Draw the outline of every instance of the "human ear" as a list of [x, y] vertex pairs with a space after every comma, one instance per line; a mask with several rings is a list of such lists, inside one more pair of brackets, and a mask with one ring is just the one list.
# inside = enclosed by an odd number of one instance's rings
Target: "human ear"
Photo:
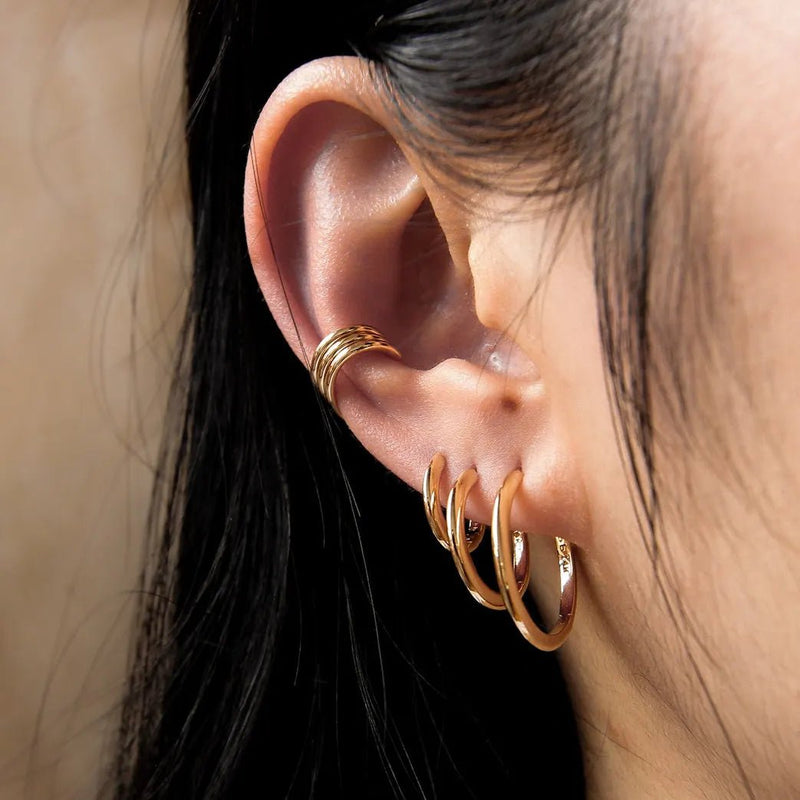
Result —
[[514, 339], [514, 325], [506, 325], [494, 304], [502, 272], [482, 270], [475, 264], [470, 213], [443, 181], [437, 180], [408, 143], [365, 66], [356, 58], [336, 58], [310, 63], [288, 77], [267, 103], [254, 132], [245, 190], [245, 221], [251, 257], [259, 285], [289, 344], [308, 367], [317, 344], [330, 332], [354, 324], [374, 325], [401, 354], [399, 361], [378, 353], [365, 353], [347, 362], [338, 375], [335, 394], [344, 420], [366, 448], [399, 477], [419, 490], [424, 471], [436, 452], [446, 456], [443, 491], [468, 467], [476, 466], [480, 480], [468, 498], [467, 515], [474, 520], [489, 522], [494, 495], [508, 473], [521, 466], [525, 476], [510, 522], [521, 529], [580, 540], [580, 533], [567, 528], [587, 515], [574, 513], [580, 501], [572, 453], [553, 420], [547, 393], [536, 364]]

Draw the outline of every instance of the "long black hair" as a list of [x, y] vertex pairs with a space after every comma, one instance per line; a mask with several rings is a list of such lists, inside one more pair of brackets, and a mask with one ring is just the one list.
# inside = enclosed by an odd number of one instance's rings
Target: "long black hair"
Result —
[[[541, 161], [552, 166], [535, 184], [513, 183], [510, 191], [586, 197], [595, 209], [597, 281], [610, 381], [648, 523], [656, 516], [647, 476], [651, 453], [647, 367], [648, 236], [662, 155], [647, 107], [625, 132], [616, 112], [626, 96], [655, 97], [634, 84], [644, 73], [625, 65], [629, 20], [625, 2], [610, 0], [386, 0], [341, 3], [189, 0], [186, 35], [187, 135], [194, 247], [190, 292], [153, 502], [138, 632], [122, 719], [118, 755], [106, 792], [120, 799], [290, 797], [491, 797], [532, 791], [529, 775], [538, 769], [557, 773], [560, 799], [583, 797], [583, 771], [574, 718], [555, 659], [531, 650], [506, 622], [473, 605], [426, 526], [419, 497], [372, 461], [319, 401], [304, 367], [290, 354], [263, 301], [249, 264], [241, 215], [242, 184], [254, 122], [271, 91], [296, 65], [321, 56], [353, 52], [367, 59], [405, 120], [407, 135], [434, 160], [444, 140], [451, 155], [485, 155], [494, 172], [455, 170], [463, 182], [490, 182], [500, 160], [513, 177], [519, 164]], [[636, 183], [627, 194], [614, 155], [623, 136], [635, 143]], [[433, 122], [437, 135], [422, 137], [411, 120], [420, 112]]]

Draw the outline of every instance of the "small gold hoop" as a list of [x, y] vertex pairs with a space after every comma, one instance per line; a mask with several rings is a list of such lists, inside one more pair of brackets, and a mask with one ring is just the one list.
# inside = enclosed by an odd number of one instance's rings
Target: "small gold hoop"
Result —
[[510, 512], [514, 497], [522, 481], [523, 472], [518, 468], [507, 476], [497, 494], [494, 506], [492, 526], [492, 547], [496, 573], [502, 598], [518, 629], [525, 639], [540, 650], [553, 651], [563, 644], [570, 632], [573, 624], [577, 598], [577, 584], [570, 543], [559, 537], [555, 537], [559, 566], [561, 591], [558, 621], [549, 632], [543, 631], [534, 621], [526, 608], [509, 565], [513, 564], [512, 537], [510, 533]]
[[[424, 475], [422, 492], [426, 517], [431, 528], [436, 538], [445, 549], [450, 550], [450, 543], [447, 530], [447, 525], [438, 493], [441, 477], [445, 464], [445, 457], [439, 452], [433, 458]], [[483, 541], [486, 526], [468, 521], [466, 535], [468, 551], [472, 552]]]
[[[447, 506], [447, 527], [449, 546], [459, 575], [474, 599], [482, 605], [493, 610], [502, 610], [505, 606], [503, 596], [497, 591], [488, 586], [478, 573], [467, 546], [464, 523], [467, 497], [477, 481], [477, 471], [473, 468], [469, 468], [460, 475], [449, 495]], [[529, 584], [530, 569], [527, 540], [522, 533], [514, 532], [513, 536], [515, 553], [510, 554], [514, 564], [515, 583], [518, 592], [524, 592]]]
[[335, 383], [338, 372], [350, 358], [369, 349], [384, 352], [397, 359], [401, 358], [399, 351], [388, 343], [384, 336], [372, 326], [356, 325], [337, 330], [325, 337], [317, 347], [312, 358], [310, 369], [312, 379], [317, 388], [340, 416], [342, 416], [335, 398]]

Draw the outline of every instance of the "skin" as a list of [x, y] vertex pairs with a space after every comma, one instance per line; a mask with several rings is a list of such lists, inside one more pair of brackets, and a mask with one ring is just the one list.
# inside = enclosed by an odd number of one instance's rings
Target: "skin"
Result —
[[[542, 292], [522, 309], [543, 269], [535, 255], [560, 221], [544, 208], [519, 208], [498, 189], [476, 198], [470, 212], [406, 144], [363, 70], [354, 61], [324, 61], [293, 74], [271, 100], [254, 135], [254, 153], [279, 264], [271, 258], [253, 174], [249, 174], [245, 208], [254, 266], [271, 309], [298, 353], [311, 352], [324, 333], [355, 321], [372, 321], [402, 350], [403, 362], [368, 356], [347, 365], [336, 386], [345, 419], [367, 448], [416, 489], [434, 451], [446, 453], [445, 486], [473, 462], [481, 474], [467, 513], [487, 522], [494, 493], [508, 470], [522, 464], [526, 478], [514, 507], [514, 525], [532, 532], [534, 579], [544, 611], [555, 609], [555, 562], [549, 537], [557, 533], [575, 542], [580, 558], [580, 596], [576, 626], [560, 654], [582, 728], [590, 798], [746, 798], [749, 792], [731, 755], [732, 743], [756, 798], [790, 800], [800, 784], [798, 587], [797, 488], [799, 370], [796, 362], [800, 191], [799, 12], [790, 0], [716, 3], [695, 3], [685, 50], [694, 79], [686, 151], [702, 168], [701, 207], [714, 219], [715, 311], [712, 355], [680, 352], [692, 398], [690, 443], [657, 403], [659, 485], [664, 501], [662, 570], [655, 574], [639, 532], [606, 396], [585, 220], [577, 215]], [[157, 346], [139, 351], [137, 390], [154, 411], [137, 433], [131, 427], [130, 296], [124, 279], [109, 302], [103, 396], [92, 377], [99, 336], [91, 321], [139, 198], [148, 133], [139, 93], [158, 92], [160, 106], [179, 109], [180, 70], [168, 86], [148, 70], [163, 54], [175, 8], [168, 2], [146, 18], [146, 3], [113, 1], [95, 19], [41, 2], [7, 8], [3, 105], [3, 306], [5, 383], [0, 394], [0, 452], [13, 453], [0, 470], [2, 520], [0, 682], [0, 799], [89, 796], [99, 774], [104, 737], [113, 730], [130, 636], [128, 589], [134, 585], [160, 418], [171, 314], [180, 279], [172, 220], [185, 215], [178, 174], [167, 179], [163, 208], [148, 221], [154, 247], [138, 308], [141, 339]], [[272, 157], [292, 121], [308, 138], [275, 166]], [[300, 113], [323, 99], [334, 103], [303, 122]], [[281, 267], [300, 340], [276, 275]], [[418, 213], [424, 198], [434, 213]]]
[[[366, 448], [415, 489], [434, 453], [443, 452], [449, 464], [441, 484], [448, 488], [462, 470], [474, 464], [480, 477], [467, 506], [467, 516], [488, 523], [495, 492], [507, 473], [520, 465], [526, 474], [513, 508], [512, 525], [531, 533], [535, 554], [555, 534], [574, 542], [580, 557], [578, 617], [571, 637], [560, 654], [582, 729], [590, 799], [790, 798], [800, 783], [800, 638], [792, 611], [800, 605], [796, 468], [792, 457], [800, 446], [796, 401], [800, 386], [795, 344], [800, 334], [800, 225], [800, 102], [800, 15], [789, 2], [694, 6], [683, 55], [691, 65], [692, 91], [679, 156], [704, 169], [696, 189], [713, 224], [708, 265], [715, 289], [711, 345], [684, 337], [678, 363], [692, 399], [687, 418], [678, 427], [668, 412], [668, 395], [655, 399], [657, 484], [663, 503], [657, 567], [645, 547], [615, 434], [598, 332], [587, 214], [574, 213], [558, 250], [551, 245], [562, 219], [551, 209], [510, 203], [501, 186], [459, 205], [457, 192], [404, 142], [396, 121], [361, 65], [355, 59], [331, 59], [308, 65], [288, 78], [267, 104], [254, 132], [252, 164], [245, 181], [245, 218], [254, 270], [270, 309], [299, 357], [306, 360], [326, 333], [357, 322], [373, 324], [402, 352], [402, 361], [367, 354], [347, 363], [336, 384], [343, 417]], [[552, 585], [555, 559], [537, 559], [533, 584]], [[545, 589], [538, 597], [548, 609], [556, 605], [554, 591]], [[673, 186], [662, 199], [668, 209], [680, 199]], [[550, 263], [544, 289], [534, 292]]]

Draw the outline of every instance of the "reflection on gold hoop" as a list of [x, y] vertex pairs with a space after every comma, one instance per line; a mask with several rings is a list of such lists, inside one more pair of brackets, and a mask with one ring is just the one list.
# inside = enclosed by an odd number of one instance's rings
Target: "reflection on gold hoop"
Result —
[[[474, 599], [482, 605], [493, 610], [502, 610], [505, 606], [503, 596], [485, 583], [478, 573], [467, 546], [464, 522], [467, 497], [477, 480], [477, 471], [473, 468], [469, 468], [460, 475], [449, 495], [447, 506], [447, 530], [450, 549], [459, 575]], [[516, 532], [509, 538], [514, 540], [513, 545], [515, 552], [511, 554], [512, 574], [516, 575], [514, 582], [518, 592], [524, 592], [527, 588], [530, 573], [527, 540], [524, 535]]]
[[310, 366], [311, 377], [320, 392], [329, 402], [337, 413], [341, 416], [335, 397], [335, 381], [339, 370], [351, 357], [368, 350], [376, 350], [384, 352], [397, 359], [401, 357], [397, 349], [390, 345], [383, 335], [373, 327], [364, 325], [356, 325], [337, 330], [325, 337], [316, 348]]
[[513, 564], [513, 537], [510, 528], [510, 512], [514, 497], [522, 481], [523, 473], [519, 468], [508, 475], [497, 494], [494, 506], [492, 526], [492, 546], [496, 573], [502, 598], [518, 629], [525, 639], [540, 650], [551, 651], [561, 646], [569, 634], [573, 625], [577, 596], [577, 586], [570, 543], [559, 537], [555, 537], [558, 556], [561, 589], [559, 617], [551, 631], [545, 632], [535, 623], [526, 608], [514, 577]]
[[[424, 475], [423, 482], [423, 498], [426, 517], [433, 532], [439, 542], [445, 549], [450, 550], [450, 543], [447, 530], [447, 525], [438, 494], [441, 477], [445, 464], [445, 457], [439, 452], [433, 458]], [[483, 539], [486, 526], [467, 520], [466, 538], [469, 552], [473, 552]]]

